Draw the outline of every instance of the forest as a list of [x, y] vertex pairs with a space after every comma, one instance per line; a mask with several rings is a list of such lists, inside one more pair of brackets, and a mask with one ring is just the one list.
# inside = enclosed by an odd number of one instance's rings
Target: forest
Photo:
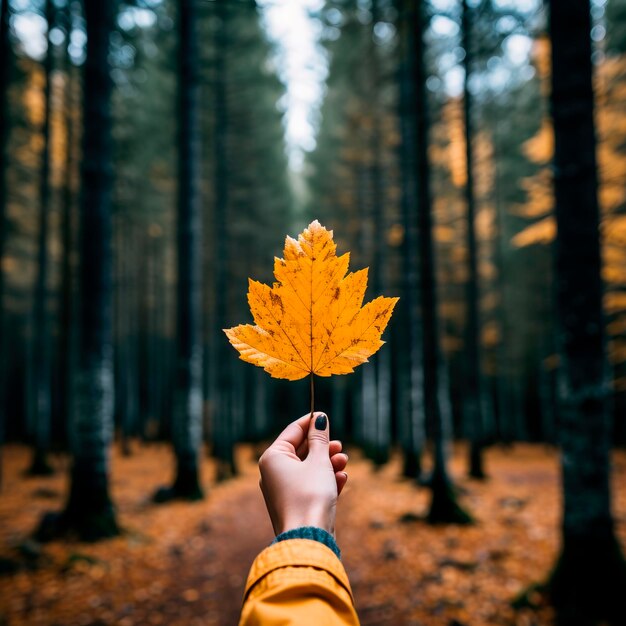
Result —
[[[626, 0], [0, 0], [0, 626], [223, 625], [237, 623], [248, 569], [254, 558], [274, 538], [258, 483], [257, 460], [279, 431], [313, 407], [329, 415], [331, 434], [349, 452], [348, 483], [338, 502], [337, 538], [363, 626], [625, 626], [626, 616]], [[332, 231], [338, 254], [350, 253], [350, 272], [370, 268], [365, 300], [398, 298], [379, 351], [352, 373], [282, 381], [238, 358], [223, 330], [253, 321], [253, 280], [274, 286], [287, 235], [294, 238], [316, 220]]]

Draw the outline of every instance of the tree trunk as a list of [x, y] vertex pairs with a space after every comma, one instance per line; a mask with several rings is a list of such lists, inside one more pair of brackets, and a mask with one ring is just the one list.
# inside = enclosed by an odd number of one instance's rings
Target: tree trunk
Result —
[[137, 320], [138, 313], [137, 306], [138, 292], [141, 284], [137, 278], [138, 274], [143, 274], [143, 267], [140, 267], [141, 259], [145, 258], [138, 243], [138, 227], [132, 219], [128, 220], [120, 211], [117, 217], [116, 236], [117, 275], [116, 296], [116, 408], [116, 412], [120, 449], [123, 456], [128, 456], [132, 453], [131, 438], [135, 434], [139, 410], [139, 392], [138, 377], [139, 361], [137, 348], [138, 338], [138, 329], [146, 327], [141, 320]]
[[[369, 134], [365, 126], [369, 122], [374, 125], [373, 112], [367, 108], [376, 84], [372, 89], [370, 75], [372, 40], [372, 31], [368, 25], [357, 25], [359, 35], [358, 44], [362, 49], [367, 62], [361, 64], [354, 79], [355, 87], [358, 91], [359, 103], [355, 111], [349, 114], [349, 132], [355, 133], [355, 147], [361, 155], [353, 161], [354, 169], [355, 203], [358, 221], [357, 248], [358, 259], [352, 256], [352, 260], [360, 265], [374, 267], [373, 251], [376, 247], [373, 216], [375, 212], [372, 179], [372, 169], [369, 165], [367, 154], [372, 150]], [[358, 381], [358, 401], [355, 407], [355, 412], [359, 417], [356, 429], [356, 439], [369, 459], [374, 457], [374, 439], [376, 431], [377, 411], [376, 366], [359, 368]]]
[[180, 0], [178, 18], [179, 31], [178, 50], [178, 124], [179, 171], [178, 176], [178, 222], [177, 243], [178, 265], [177, 300], [176, 377], [173, 423], [173, 435], [177, 466], [175, 480], [171, 488], [159, 490], [155, 496], [156, 501], [164, 501], [174, 498], [199, 499], [204, 496], [200, 485], [198, 458], [201, 442], [202, 420], [202, 350], [201, 315], [201, 234], [199, 86], [196, 1], [192, 0]]
[[77, 403], [73, 433], [73, 463], [70, 480], [70, 492], [66, 507], [61, 517], [45, 517], [38, 531], [39, 539], [49, 539], [58, 534], [75, 533], [83, 540], [95, 540], [116, 535], [119, 531], [108, 488], [108, 451], [111, 440], [114, 399], [113, 369], [112, 314], [113, 296], [111, 199], [112, 181], [111, 105], [112, 83], [108, 66], [109, 36], [114, 24], [113, 3], [86, 0], [84, 4], [88, 40], [83, 89], [83, 150], [82, 154], [79, 251], [80, 255], [80, 279], [79, 338], [77, 372]]
[[216, 15], [218, 20], [215, 32], [215, 77], [214, 86], [215, 108], [214, 182], [215, 196], [214, 232], [215, 274], [215, 327], [213, 331], [214, 350], [216, 351], [216, 396], [214, 400], [214, 452], [218, 465], [218, 480], [224, 480], [237, 474], [233, 450], [234, 443], [233, 420], [233, 387], [231, 379], [232, 369], [229, 365], [231, 356], [221, 329], [228, 327], [228, 296], [229, 240], [228, 224], [229, 218], [229, 159], [227, 140], [229, 124], [227, 90], [228, 14], [228, 3], [224, 0], [216, 0]]
[[402, 386], [403, 396], [400, 401], [401, 444], [404, 458], [403, 476], [419, 479], [421, 472], [421, 460], [425, 438], [421, 331], [419, 315], [419, 286], [416, 221], [414, 215], [416, 192], [413, 176], [415, 166], [414, 125], [414, 98], [412, 81], [413, 71], [413, 62], [411, 33], [403, 4], [401, 1], [398, 8], [401, 13], [399, 23], [401, 54], [399, 73], [399, 115], [401, 136], [400, 159], [402, 192], [401, 203], [404, 234], [402, 263], [403, 291], [399, 312], [404, 322], [399, 327], [407, 329], [407, 346], [403, 348], [402, 371], [401, 375], [407, 382]]
[[147, 258], [149, 263], [148, 274], [148, 296], [149, 305], [147, 316], [147, 327], [149, 331], [146, 348], [147, 374], [147, 387], [146, 410], [144, 414], [143, 423], [135, 425], [135, 434], [144, 433], [146, 423], [155, 424], [160, 422], [162, 401], [162, 365], [160, 357], [160, 344], [162, 340], [161, 323], [162, 308], [159, 298], [165, 287], [159, 279], [162, 275], [161, 251], [163, 244], [161, 232], [156, 233], [150, 233]]
[[[385, 206], [385, 196], [382, 145], [380, 93], [381, 81], [380, 63], [377, 47], [374, 40], [374, 27], [379, 21], [379, 0], [372, 0], [372, 26], [369, 32], [369, 51], [370, 61], [368, 72], [370, 83], [370, 113], [372, 117], [372, 129], [370, 147], [372, 154], [372, 164], [370, 170], [372, 190], [372, 222], [375, 235], [373, 244], [372, 273], [371, 291], [376, 295], [387, 292], [387, 224]], [[375, 373], [375, 391], [374, 424], [372, 459], [379, 466], [388, 461], [391, 442], [391, 351], [385, 350], [376, 355], [371, 366]]]
[[65, 92], [65, 104], [66, 156], [64, 170], [64, 184], [61, 226], [61, 237], [62, 253], [59, 324], [60, 328], [58, 356], [58, 367], [59, 395], [58, 408], [61, 424], [65, 425], [64, 440], [69, 442], [69, 434], [67, 426], [70, 422], [73, 409], [73, 388], [76, 344], [75, 269], [72, 261], [75, 242], [76, 229], [74, 175], [77, 160], [75, 152], [76, 132], [74, 110], [76, 106], [74, 92], [77, 79], [69, 55], [69, 41], [72, 30], [71, 2], [64, 9], [65, 47], [63, 58], [66, 81]]
[[0, 11], [0, 490], [2, 485], [2, 458], [1, 453], [4, 440], [5, 420], [5, 395], [6, 349], [4, 327], [4, 268], [2, 262], [4, 255], [4, 248], [6, 233], [7, 175], [8, 163], [7, 152], [9, 132], [9, 110], [8, 93], [10, 82], [10, 73], [13, 63], [10, 39], [10, 12], [8, 0], [1, 0]]
[[50, 443], [51, 419], [51, 376], [48, 298], [49, 254], [48, 248], [50, 203], [50, 166], [51, 156], [50, 123], [52, 108], [52, 94], [53, 46], [49, 36], [54, 24], [54, 6], [52, 0], [46, 0], [45, 13], [47, 24], [47, 50], [44, 63], [44, 115], [42, 131], [43, 143], [40, 168], [38, 235], [37, 242], [37, 274], [35, 283], [33, 320], [34, 324], [34, 337], [31, 361], [33, 372], [34, 419], [33, 424], [34, 448], [29, 473], [33, 475], [45, 475], [53, 473], [47, 459]]
[[347, 382], [344, 376], [333, 376], [331, 380], [332, 389], [331, 392], [331, 405], [333, 424], [333, 436], [339, 439], [345, 438], [347, 434], [346, 424], [347, 394]]
[[609, 467], [610, 435], [607, 397], [610, 390], [605, 345], [605, 323], [602, 305], [603, 288], [602, 284], [593, 89], [592, 82], [590, 5], [588, 0], [552, 0], [550, 26], [552, 41], [552, 84], [551, 103], [555, 137], [554, 180], [558, 234], [555, 246], [555, 280], [560, 359], [559, 406], [564, 504], [562, 527], [562, 551], [550, 582], [550, 591], [562, 624], [593, 624], [603, 620], [615, 624], [626, 624], [626, 567], [616, 538], [610, 506]]
[[472, 119], [472, 100], [469, 84], [471, 68], [472, 42], [471, 31], [472, 25], [470, 11], [466, 0], [462, 0], [462, 46], [465, 52], [463, 64], [465, 70], [463, 107], [465, 132], [466, 179], [465, 194], [467, 213], [466, 224], [467, 228], [468, 274], [466, 290], [467, 321], [465, 331], [465, 356], [464, 361], [466, 385], [464, 391], [464, 416], [469, 433], [470, 447], [469, 474], [472, 478], [485, 479], [483, 463], [483, 450], [485, 443], [485, 428], [483, 410], [483, 383], [481, 371], [479, 293], [478, 258], [475, 223], [474, 161], [472, 151], [473, 128]]
[[424, 51], [424, 10], [423, 3], [411, 0], [411, 20], [414, 45], [414, 62], [413, 69], [416, 160], [415, 158], [416, 204], [421, 282], [420, 288], [422, 315], [423, 383], [426, 416], [432, 428], [434, 451], [433, 475], [431, 480], [432, 498], [428, 519], [432, 523], [469, 523], [470, 516], [460, 508], [447, 469], [447, 448], [449, 444], [451, 417], [446, 373], [440, 346], [435, 271], [435, 256], [433, 238], [432, 207], [430, 185], [430, 165], [428, 159], [428, 109], [425, 82], [426, 77]]
[[498, 165], [501, 157], [500, 148], [500, 125], [498, 120], [495, 125], [494, 134], [494, 196], [495, 210], [494, 231], [495, 247], [494, 260], [497, 270], [496, 282], [495, 287], [499, 297], [496, 317], [498, 324], [500, 335], [495, 357], [496, 363], [496, 394], [497, 436], [500, 442], [509, 445], [513, 440], [513, 431], [511, 415], [513, 411], [510, 389], [510, 364], [509, 351], [507, 346], [508, 330], [507, 304], [508, 300], [504, 277], [505, 271], [505, 256], [504, 251], [508, 241], [503, 216], [503, 209], [500, 194], [500, 172]]

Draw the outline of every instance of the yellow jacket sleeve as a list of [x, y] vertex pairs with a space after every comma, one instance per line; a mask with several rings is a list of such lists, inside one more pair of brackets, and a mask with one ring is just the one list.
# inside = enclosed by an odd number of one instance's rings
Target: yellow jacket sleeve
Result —
[[358, 626], [359, 622], [353, 603], [352, 593], [345, 569], [333, 551], [318, 541], [306, 539], [290, 539], [272, 545], [259, 554], [252, 566], [247, 580], [242, 611], [239, 626]]

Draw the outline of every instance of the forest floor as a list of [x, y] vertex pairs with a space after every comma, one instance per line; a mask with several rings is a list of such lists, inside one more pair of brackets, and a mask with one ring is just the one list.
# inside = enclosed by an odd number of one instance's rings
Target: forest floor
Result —
[[[151, 504], [150, 495], [170, 478], [172, 462], [169, 449], [165, 445], [136, 446], [132, 457], [123, 457], [115, 450], [112, 462], [112, 491], [124, 535], [95, 544], [60, 541], [41, 546], [27, 537], [44, 512], [61, 508], [66, 492], [67, 458], [54, 459], [59, 472], [47, 478], [27, 478], [23, 474], [29, 459], [26, 447], [6, 446], [4, 456], [4, 483], [0, 499], [0, 626], [151, 626], [236, 625], [245, 579], [253, 558], [273, 537], [259, 489], [253, 447], [241, 446], [238, 453], [242, 476], [221, 484], [215, 484], [213, 462], [203, 460], [203, 483], [207, 489], [207, 499], [194, 503]], [[336, 532], [363, 626], [497, 626], [551, 625], [552, 617], [549, 607], [513, 611], [510, 600], [533, 583], [546, 578], [557, 554], [560, 501], [557, 452], [543, 446], [517, 445], [512, 448], [492, 448], [486, 456], [489, 481], [479, 482], [463, 478], [464, 447], [456, 447], [452, 468], [465, 506], [478, 521], [471, 527], [431, 527], [422, 521], [429, 500], [427, 490], [399, 477], [399, 457], [377, 472], [356, 450], [350, 450], [349, 483], [341, 497]], [[614, 458], [615, 515], [622, 545], [626, 548], [626, 452], [617, 452]]]

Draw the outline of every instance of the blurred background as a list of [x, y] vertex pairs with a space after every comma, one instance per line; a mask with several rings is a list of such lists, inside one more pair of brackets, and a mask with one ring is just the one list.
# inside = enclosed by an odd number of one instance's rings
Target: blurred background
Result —
[[[362, 612], [364, 624], [549, 624], [552, 610], [540, 600], [511, 610], [508, 600], [547, 574], [557, 552], [559, 406], [558, 385], [561, 364], [553, 255], [557, 233], [553, 181], [554, 138], [550, 106], [551, 46], [546, 5], [539, 0], [143, 0], [132, 1], [2, 0], [0, 27], [0, 405], [2, 557], [0, 624], [230, 623], [235, 619], [247, 565], [271, 535], [256, 489], [254, 459], [272, 434], [308, 410], [308, 381], [282, 382], [239, 360], [220, 329], [251, 321], [246, 298], [248, 277], [272, 284], [273, 256], [281, 256], [285, 235], [295, 236], [314, 218], [333, 231], [339, 253], [351, 252], [351, 269], [370, 268], [368, 295], [401, 296], [380, 352], [352, 375], [316, 380], [316, 409], [329, 412], [334, 436], [352, 446], [356, 474], [349, 517], [358, 528], [347, 563], [359, 598], [385, 596]], [[588, 7], [597, 143], [580, 147], [597, 155], [607, 368], [607, 433], [616, 449], [626, 444], [626, 0], [591, 0]], [[426, 571], [406, 545], [426, 510], [430, 471], [440, 463], [449, 497], [443, 522], [494, 521], [494, 569], [485, 583], [474, 574], [480, 535], [425, 529], [441, 553], [462, 549], [437, 585], [483, 598], [473, 607], [435, 595], [408, 602], [415, 591], [399, 579], [386, 589], [369, 558], [401, 571], [398, 560]], [[168, 597], [169, 580], [153, 593], [145, 578], [151, 551], [163, 549], [169, 572], [190, 570], [181, 560], [203, 551], [218, 567], [206, 592], [192, 581]], [[219, 542], [220, 531], [237, 544], [238, 512], [259, 527], [235, 556]], [[506, 545], [536, 541], [537, 562], [524, 570], [522, 553], [497, 557]], [[90, 553], [79, 540], [116, 535], [123, 526], [136, 528], [109, 548]], [[95, 484], [102, 501], [84, 506], [107, 519], [98, 529], [78, 511]], [[119, 600], [110, 575], [130, 576], [126, 593], [147, 588], [144, 597]], [[174, 517], [147, 502], [202, 498], [203, 505], [173, 504]], [[435, 369], [439, 410], [428, 412], [428, 375]], [[617, 452], [617, 494], [626, 491], [624, 455]], [[509, 557], [513, 582], [486, 596], [500, 578]], [[618, 533], [625, 539], [626, 504], [615, 502]], [[454, 441], [454, 454], [424, 456], [423, 451], [446, 449]], [[39, 522], [49, 509], [62, 510], [60, 518]], [[517, 529], [517, 512], [527, 508], [526, 526]], [[40, 541], [66, 537], [49, 550]], [[65, 591], [78, 571], [74, 593]], [[80, 492], [80, 474], [91, 476]], [[561, 65], [565, 75], [582, 69]], [[25, 537], [39, 527], [37, 541]], [[379, 485], [376, 498], [365, 488]]]

